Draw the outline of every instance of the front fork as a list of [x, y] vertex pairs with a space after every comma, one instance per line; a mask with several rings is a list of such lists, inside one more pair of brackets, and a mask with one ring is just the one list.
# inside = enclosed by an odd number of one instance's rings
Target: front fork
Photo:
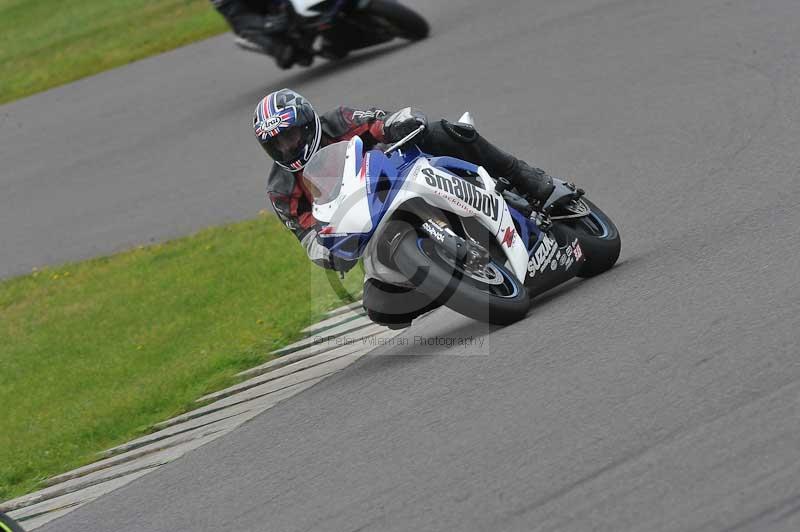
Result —
[[455, 233], [439, 219], [428, 219], [421, 226], [421, 230], [428, 235], [433, 242], [442, 249], [444, 253], [458, 264], [463, 264], [466, 271], [482, 271], [491, 261], [490, 253], [478, 242], [471, 238], [463, 238]]
[[[456, 233], [445, 218], [439, 215], [425, 203], [420, 202], [411, 204], [407, 204], [404, 210], [413, 220], [406, 220], [411, 223], [422, 233], [428, 236], [432, 243], [438, 247], [444, 255], [461, 265], [468, 271], [482, 271], [491, 261], [491, 256], [488, 250], [477, 241], [468, 236], [465, 238]], [[393, 257], [402, 234], [409, 228], [404, 224], [404, 228], [399, 230], [389, 239], [389, 257]]]

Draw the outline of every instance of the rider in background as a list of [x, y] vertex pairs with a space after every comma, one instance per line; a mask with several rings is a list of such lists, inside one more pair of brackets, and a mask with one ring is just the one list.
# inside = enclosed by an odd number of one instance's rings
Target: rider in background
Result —
[[[255, 109], [253, 120], [254, 131], [259, 143], [274, 163], [267, 182], [267, 194], [276, 214], [297, 237], [313, 262], [322, 267], [344, 272], [353, 267], [356, 261], [347, 261], [331, 255], [318, 239], [319, 223], [312, 216], [313, 198], [303, 181], [303, 167], [321, 147], [358, 136], [363, 140], [366, 151], [379, 143], [394, 143], [420, 127], [425, 126], [421, 139], [416, 141], [422, 151], [435, 156], [449, 155], [482, 166], [493, 176], [507, 178], [517, 189], [531, 200], [543, 204], [549, 199], [554, 189], [552, 178], [542, 170], [534, 167], [494, 146], [469, 125], [441, 120], [430, 121], [420, 112], [407, 108], [390, 114], [378, 108], [358, 109], [339, 107], [322, 115], [317, 114], [308, 100], [291, 89], [282, 89], [265, 96]], [[409, 289], [404, 298], [412, 308], [402, 312], [392, 311], [384, 302], [397, 299], [397, 288], [370, 278], [364, 285], [363, 302], [369, 316], [375, 322], [395, 327], [408, 326], [412, 319], [437, 305], [425, 296]]]
[[286, 0], [210, 0], [219, 13], [226, 19], [237, 37], [236, 43], [243, 48], [265, 54], [273, 57], [280, 68], [288, 70], [295, 62], [307, 67], [313, 58], [298, 51], [285, 36], [289, 21]]

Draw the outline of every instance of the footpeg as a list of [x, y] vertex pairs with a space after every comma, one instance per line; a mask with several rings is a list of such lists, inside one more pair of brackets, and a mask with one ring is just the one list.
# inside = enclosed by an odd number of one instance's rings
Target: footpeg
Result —
[[555, 207], [569, 203], [578, 199], [585, 194], [584, 190], [571, 183], [558, 179], [553, 178], [554, 190], [544, 203], [542, 209], [543, 212], [549, 214]]
[[508, 179], [504, 177], [497, 178], [495, 185], [495, 191], [502, 194], [512, 188], [512, 183]]
[[540, 212], [536, 211], [538, 212], [534, 212], [531, 218], [540, 230], [545, 232], [552, 228], [552, 220], [550, 216], [546, 213]]

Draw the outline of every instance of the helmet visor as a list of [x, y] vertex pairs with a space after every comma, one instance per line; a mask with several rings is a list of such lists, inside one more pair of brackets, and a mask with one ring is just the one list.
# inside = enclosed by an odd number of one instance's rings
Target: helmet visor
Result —
[[273, 137], [269, 137], [261, 142], [262, 146], [268, 155], [275, 161], [281, 164], [288, 165], [292, 162], [299, 159], [304, 159], [305, 152], [309, 149], [308, 147], [310, 140], [313, 141], [313, 129], [310, 124], [300, 126], [292, 126], [282, 131]]

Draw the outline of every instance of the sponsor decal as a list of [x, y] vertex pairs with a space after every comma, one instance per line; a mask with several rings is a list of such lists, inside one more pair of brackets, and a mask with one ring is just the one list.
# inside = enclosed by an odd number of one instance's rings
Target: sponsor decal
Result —
[[549, 235], [545, 235], [541, 242], [532, 255], [527, 268], [530, 276], [533, 277], [537, 271], [543, 270], [548, 264], [551, 258], [557, 250], [557, 243]]
[[537, 273], [541, 273], [549, 269], [554, 272], [560, 268], [564, 271], [569, 270], [572, 266], [580, 261], [583, 256], [582, 250], [577, 239], [560, 249], [558, 247], [557, 242], [546, 234], [531, 256], [528, 266], [529, 277], [534, 277]]
[[508, 248], [512, 247], [516, 234], [515, 229], [512, 225], [506, 228], [502, 241], [502, 244], [507, 246]]
[[330, 225], [326, 225], [319, 230], [318, 235], [320, 238], [337, 237], [341, 237], [348, 236], [350, 233], [342, 232], [337, 232], [335, 228]]
[[444, 232], [437, 226], [427, 221], [423, 223], [422, 228], [428, 233], [430, 237], [440, 242], [444, 242], [445, 238]]
[[499, 217], [499, 198], [490, 194], [484, 192], [470, 183], [458, 177], [446, 175], [434, 172], [431, 168], [425, 168], [421, 170], [427, 184], [457, 198], [465, 203], [475, 210], [489, 216], [492, 220], [497, 221]]
[[352, 119], [368, 119], [380, 117], [385, 115], [385, 111], [375, 110], [355, 110], [352, 114]]
[[583, 256], [581, 247], [580, 246], [577, 239], [573, 242], [574, 254], [576, 260], [580, 260]]
[[282, 119], [280, 116], [272, 116], [267, 119], [263, 124], [263, 128], [265, 132], [269, 132], [275, 129], [281, 125]]
[[282, 128], [287, 128], [296, 122], [296, 108], [293, 106], [288, 106], [278, 113], [270, 116], [269, 113], [258, 113], [263, 120], [259, 120], [255, 125], [255, 135], [263, 141], [270, 137], [277, 135]]

